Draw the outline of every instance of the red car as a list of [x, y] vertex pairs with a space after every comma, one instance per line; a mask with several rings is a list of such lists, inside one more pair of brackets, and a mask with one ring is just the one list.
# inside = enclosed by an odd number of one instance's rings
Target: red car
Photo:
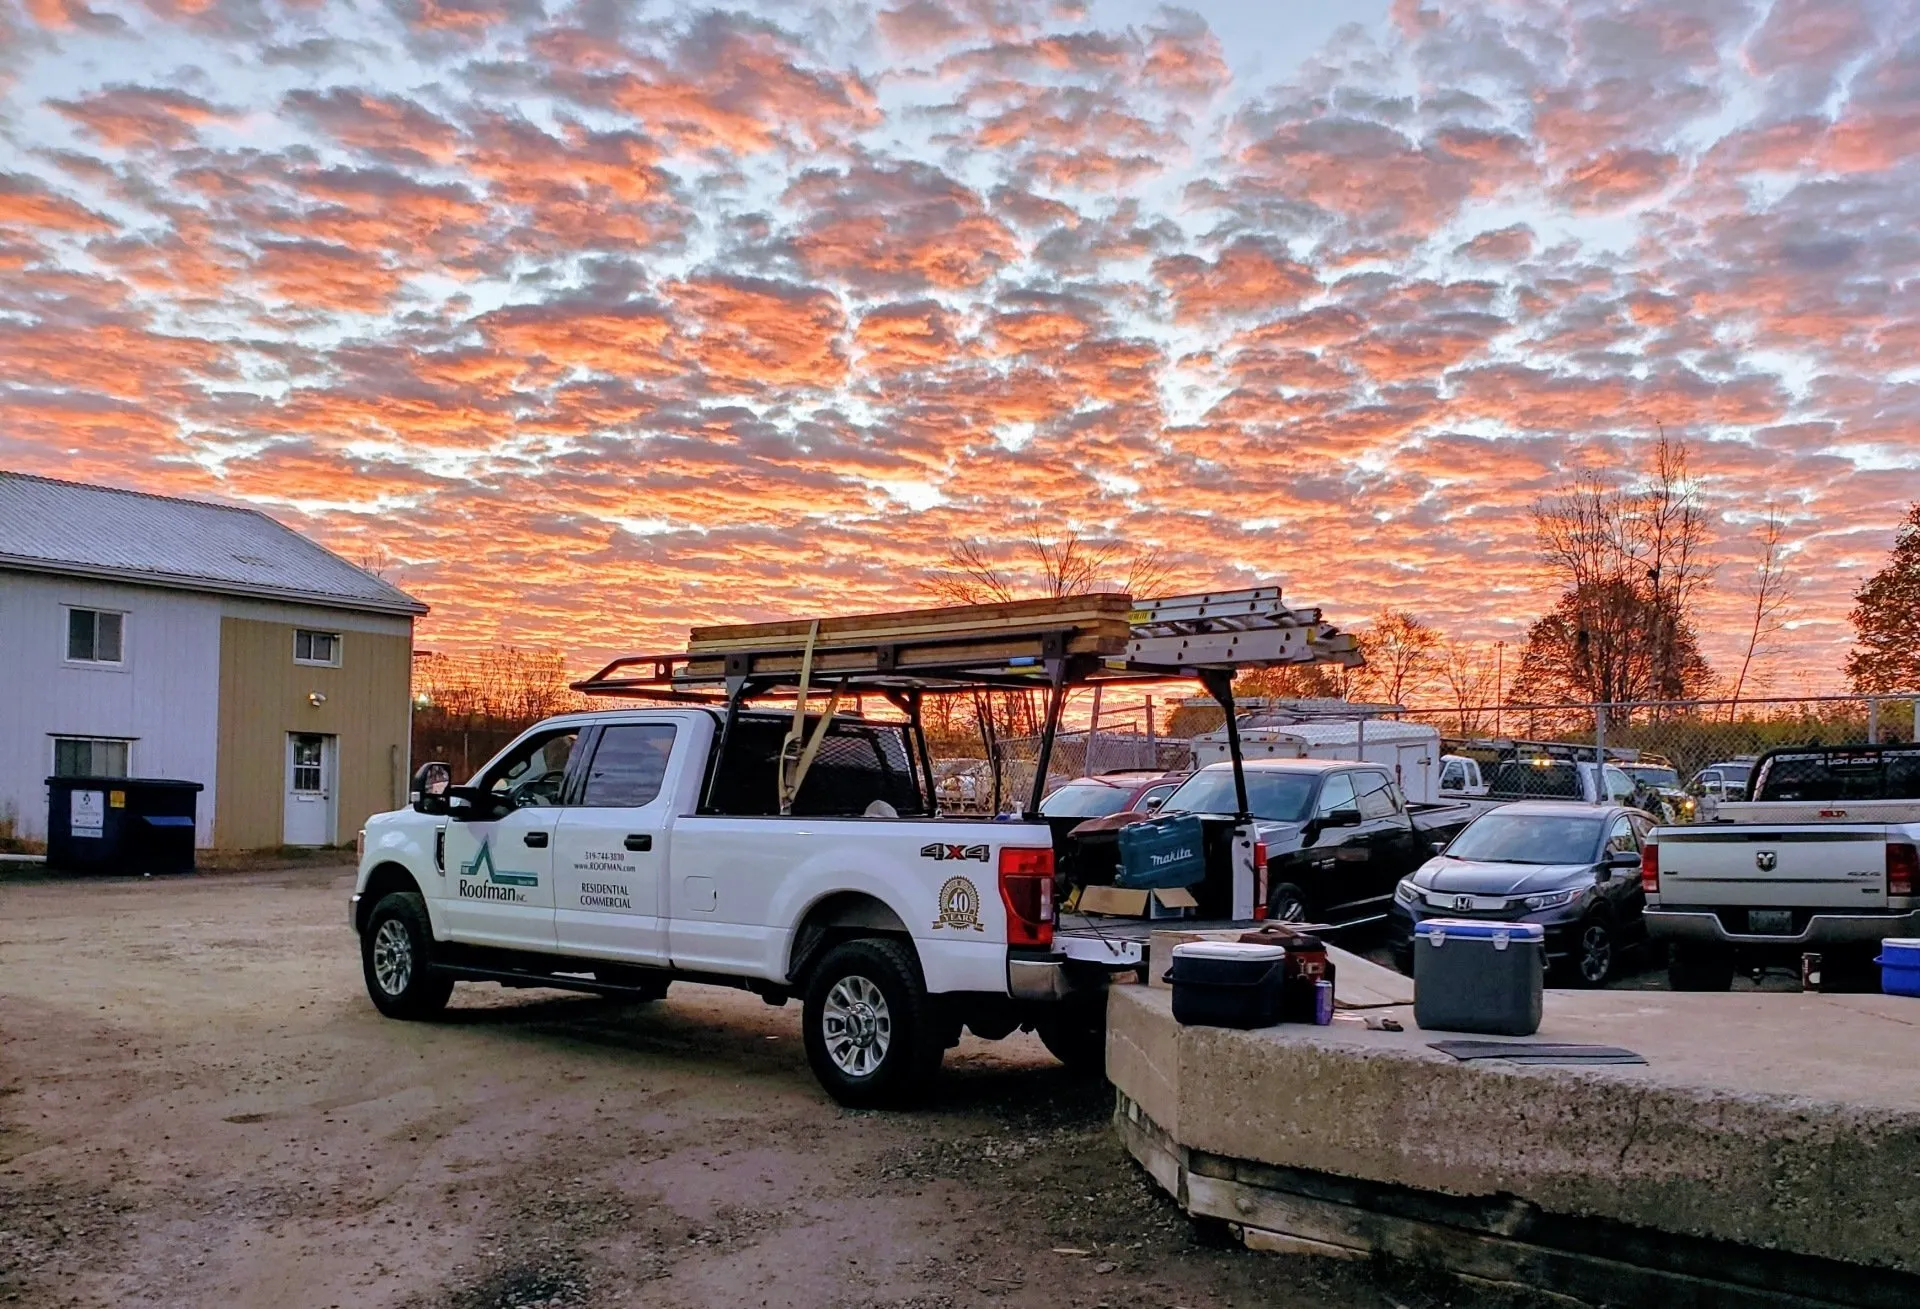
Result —
[[1130, 770], [1112, 772], [1071, 780], [1056, 788], [1043, 799], [1039, 813], [1045, 817], [1097, 818], [1129, 810], [1150, 813], [1155, 811], [1189, 774], [1147, 770]]

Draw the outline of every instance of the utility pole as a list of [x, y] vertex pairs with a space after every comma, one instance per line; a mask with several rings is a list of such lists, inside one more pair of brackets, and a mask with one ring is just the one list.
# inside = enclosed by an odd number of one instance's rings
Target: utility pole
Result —
[[1498, 739], [1502, 734], [1502, 708], [1504, 704], [1504, 652], [1507, 644], [1504, 639], [1496, 640], [1496, 701], [1495, 710], [1496, 718], [1494, 735]]

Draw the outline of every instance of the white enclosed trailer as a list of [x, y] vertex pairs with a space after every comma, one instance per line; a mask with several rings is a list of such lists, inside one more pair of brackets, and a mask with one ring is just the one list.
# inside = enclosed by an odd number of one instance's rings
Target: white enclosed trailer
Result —
[[[1241, 728], [1240, 739], [1243, 758], [1302, 758], [1367, 761], [1392, 768], [1404, 794], [1411, 803], [1431, 804], [1441, 801], [1439, 782], [1442, 752], [1438, 729], [1419, 724], [1385, 720], [1351, 719]], [[1229, 759], [1228, 735], [1223, 729], [1196, 737], [1192, 745], [1195, 768]]]

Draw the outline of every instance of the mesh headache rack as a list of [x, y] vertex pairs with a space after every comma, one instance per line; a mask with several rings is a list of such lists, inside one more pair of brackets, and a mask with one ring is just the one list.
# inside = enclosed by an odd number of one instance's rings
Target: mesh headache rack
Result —
[[[1288, 608], [1276, 586], [1138, 602], [1116, 593], [693, 629], [684, 653], [624, 656], [573, 686], [584, 694], [725, 705], [727, 714], [718, 749], [723, 751], [743, 701], [792, 697], [794, 722], [783, 757], [781, 800], [785, 806], [803, 779], [834, 709], [848, 695], [879, 694], [904, 711], [926, 766], [920, 707], [927, 693], [1044, 691], [1048, 698], [1031, 805], [1038, 809], [1066, 690], [1078, 685], [1200, 681], [1225, 708], [1242, 811], [1246, 808], [1231, 688], [1233, 673], [1243, 668], [1314, 662], [1361, 663], [1355, 640], [1324, 621], [1319, 610]], [[809, 742], [804, 727], [816, 681], [828, 687], [826, 707]]]

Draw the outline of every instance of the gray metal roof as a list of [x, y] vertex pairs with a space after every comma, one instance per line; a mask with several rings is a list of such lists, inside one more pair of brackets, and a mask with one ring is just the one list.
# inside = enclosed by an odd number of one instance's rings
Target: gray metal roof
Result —
[[394, 614], [424, 614], [427, 606], [258, 511], [0, 471], [0, 567]]

